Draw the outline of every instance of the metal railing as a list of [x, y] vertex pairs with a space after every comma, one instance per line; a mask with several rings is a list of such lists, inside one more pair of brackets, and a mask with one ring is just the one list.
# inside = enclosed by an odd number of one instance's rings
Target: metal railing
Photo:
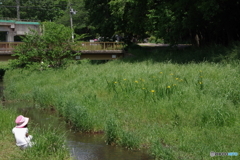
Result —
[[[76, 51], [87, 50], [122, 50], [124, 47], [124, 43], [122, 42], [76, 42], [72, 44], [72, 49]], [[24, 42], [0, 42], [0, 51], [12, 51], [16, 48], [15, 47]]]

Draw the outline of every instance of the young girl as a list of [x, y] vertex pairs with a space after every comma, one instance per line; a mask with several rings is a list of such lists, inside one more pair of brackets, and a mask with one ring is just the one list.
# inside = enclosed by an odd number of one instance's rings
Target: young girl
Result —
[[25, 117], [21, 115], [19, 115], [16, 119], [15, 121], [16, 125], [12, 130], [13, 135], [14, 134], [16, 142], [16, 145], [20, 147], [22, 149], [26, 149], [24, 148], [30, 147], [32, 146], [31, 139], [34, 138], [30, 135], [28, 135], [28, 131], [27, 124], [28, 124], [29, 118]]

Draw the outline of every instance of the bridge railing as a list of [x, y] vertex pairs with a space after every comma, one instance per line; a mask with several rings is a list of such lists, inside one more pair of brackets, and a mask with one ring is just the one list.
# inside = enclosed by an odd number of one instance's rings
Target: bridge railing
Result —
[[[84, 50], [122, 50], [124, 46], [124, 43], [122, 42], [76, 42], [72, 44], [72, 49], [77, 51]], [[0, 51], [13, 51], [15, 47], [24, 42], [0, 42]]]
[[122, 50], [124, 47], [124, 43], [122, 42], [75, 42], [75, 46], [73, 46], [73, 49], [76, 50]]
[[0, 42], [0, 51], [13, 51], [17, 45], [21, 44], [23, 42]]

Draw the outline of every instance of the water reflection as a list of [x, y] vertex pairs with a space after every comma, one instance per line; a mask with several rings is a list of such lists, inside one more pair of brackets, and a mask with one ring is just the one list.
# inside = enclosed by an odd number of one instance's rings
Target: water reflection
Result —
[[[79, 160], [116, 160], [114, 159], [123, 160], [147, 160], [150, 158], [145, 155], [139, 152], [137, 152], [126, 150], [122, 148], [110, 146], [105, 145], [103, 138], [101, 135], [96, 135], [96, 136], [84, 134], [75, 134], [73, 138], [75, 140], [73, 141], [68, 141], [72, 149], [72, 153], [78, 157], [75, 157]], [[70, 135], [68, 139], [72, 139]]]

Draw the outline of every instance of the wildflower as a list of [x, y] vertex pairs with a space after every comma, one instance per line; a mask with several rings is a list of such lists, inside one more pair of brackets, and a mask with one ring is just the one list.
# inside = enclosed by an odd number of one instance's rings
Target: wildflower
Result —
[[156, 90], [151, 90], [152, 93], [156, 92], [154, 91]]
[[128, 79], [122, 79], [126, 81]]
[[144, 89], [146, 88], [141, 88]]
[[179, 78], [176, 78], [177, 81]]
[[202, 82], [199, 82], [199, 84], [202, 84]]
[[138, 81], [135, 81], [135, 83], [138, 83]]
[[159, 72], [161, 74], [164, 72]]
[[171, 88], [171, 86], [167, 86], [167, 88]]
[[115, 84], [119, 82], [114, 82]]

